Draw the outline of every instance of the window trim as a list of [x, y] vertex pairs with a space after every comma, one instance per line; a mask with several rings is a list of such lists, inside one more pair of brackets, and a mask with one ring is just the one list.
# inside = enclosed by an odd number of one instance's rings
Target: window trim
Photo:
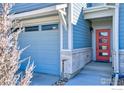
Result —
[[[32, 32], [45, 31], [56, 31], [60, 29], [60, 23], [58, 21], [50, 22], [52, 21], [48, 22], [44, 22], [39, 24], [33, 24], [35, 25], [31, 24], [33, 25], [28, 25], [24, 26], [24, 32]], [[51, 30], [42, 30], [42, 25], [49, 25], [50, 24], [57, 24], [58, 26], [58, 28], [54, 30], [55, 29]], [[38, 31], [25, 31], [25, 27], [30, 27], [31, 26], [38, 26]]]

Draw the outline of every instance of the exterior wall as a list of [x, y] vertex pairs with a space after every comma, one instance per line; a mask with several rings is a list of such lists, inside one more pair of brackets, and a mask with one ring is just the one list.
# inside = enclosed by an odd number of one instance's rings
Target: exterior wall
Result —
[[120, 48], [119, 55], [120, 69], [121, 74], [123, 74], [124, 76], [124, 24], [123, 26], [124, 22], [124, 3], [120, 3], [122, 4], [119, 4], [119, 50]]
[[71, 5], [72, 11], [72, 32], [73, 48], [72, 50], [68, 50], [62, 51], [62, 59], [65, 59], [64, 66], [64, 76], [70, 78], [77, 74], [88, 62], [90, 62], [92, 57], [91, 56], [92, 52], [91, 45], [91, 38], [90, 25], [88, 21], [84, 20], [83, 15], [83, 9], [82, 11], [83, 5], [85, 8], [84, 4], [78, 3], [74, 3]]
[[124, 49], [124, 24], [123, 26], [124, 22], [124, 4], [122, 4], [124, 3], [120, 4], [119, 11], [119, 45], [120, 43], [119, 48], [120, 49]]
[[[56, 22], [60, 21], [59, 17], [57, 16], [56, 15], [58, 15], [56, 10], [55, 14], [56, 13], [54, 16], [54, 13], [53, 11], [52, 13], [50, 12], [51, 15], [50, 16], [48, 15], [49, 13], [47, 15], [46, 13], [42, 15], [43, 18], [40, 17], [40, 15], [36, 15], [39, 17], [35, 17], [26, 19], [22, 19], [22, 23], [24, 26], [39, 25], [42, 23], [46, 23], [45, 24], [50, 22], [50, 23], [54, 22], [58, 21]], [[31, 3], [29, 4], [25, 3], [21, 4], [23, 3], [19, 4], [15, 4], [15, 6], [13, 6], [13, 8], [11, 12], [12, 13], [20, 13], [30, 11], [39, 9], [49, 7], [51, 6], [61, 4], [59, 3], [37, 3], [39, 4]], [[61, 27], [63, 28], [63, 49], [67, 49], [68, 47], [68, 31], [65, 31], [67, 30], [63, 27], [65, 26]], [[46, 68], [46, 66], [42, 67], [44, 68], [40, 68], [41, 64], [42, 66], [42, 62], [40, 63], [38, 63], [37, 55], [35, 58], [34, 55], [36, 55], [31, 53], [30, 55], [34, 57], [31, 58], [35, 60], [37, 64], [35, 65], [38, 65], [36, 69], [35, 67], [35, 71], [40, 72], [42, 72], [40, 71]], [[25, 39], [27, 42], [27, 38], [23, 36], [25, 36], [25, 35], [23, 32], [20, 38], [20, 43], [21, 47], [22, 47], [26, 44]], [[26, 57], [27, 54], [28, 56], [28, 53], [34, 51], [35, 53], [35, 50], [29, 49], [28, 52], [24, 52], [26, 53], [22, 55], [22, 58]], [[56, 58], [59, 58], [58, 56], [60, 56], [60, 52], [59, 54], [54, 54], [50, 56], [50, 55], [47, 56], [49, 61], [49, 56], [50, 58], [53, 57], [53, 59], [56, 55]], [[36, 41], [38, 42], [43, 43], [45, 42], [40, 40], [42, 38], [39, 38], [40, 39]], [[53, 43], [57, 43], [57, 45], [59, 40], [60, 43], [58, 36], [57, 36], [53, 37], [55, 38], [57, 37], [57, 39], [58, 37], [58, 41]], [[21, 66], [23, 70], [25, 67], [25, 63]], [[32, 35], [29, 33], [25, 34], [31, 37]], [[30, 42], [33, 47], [35, 43], [34, 42]], [[61, 69], [61, 68], [60, 65], [58, 71], [54, 71], [57, 72]], [[51, 69], [55, 69], [59, 67], [54, 67]], [[46, 37], [49, 33], [48, 33], [44, 36]], [[49, 47], [53, 47], [51, 46], [45, 46], [49, 48]], [[55, 48], [57, 49], [61, 47], [59, 47], [59, 46]], [[37, 35], [39, 34], [36, 34], [36, 37], [38, 38]], [[42, 36], [43, 38], [45, 37], [43, 36]], [[59, 62], [57, 61], [58, 59], [55, 61]], [[46, 15], [48, 16], [44, 16], [45, 15]], [[33, 37], [32, 40], [34, 39]], [[23, 43], [25, 42], [25, 44]], [[38, 46], [40, 46], [39, 44]], [[40, 56], [42, 56], [41, 54]], [[62, 58], [59, 59], [60, 60]], [[51, 39], [51, 36], [50, 37]], [[51, 72], [52, 74], [52, 71]]]
[[44, 8], [48, 7], [59, 4], [61, 3], [16, 3], [13, 7], [11, 13], [20, 13], [30, 11]]
[[87, 63], [91, 61], [92, 55], [91, 51], [93, 50], [89, 47], [89, 48], [76, 49], [72, 51], [63, 51], [62, 54], [63, 56], [62, 57], [66, 59], [67, 59], [64, 63], [64, 76], [68, 78], [70, 78], [76, 75]]
[[91, 36], [90, 27], [88, 21], [84, 20], [83, 11], [82, 9], [83, 5], [82, 4], [74, 3], [73, 6], [73, 48], [75, 49], [82, 48], [91, 47]]
[[81, 4], [75, 3], [73, 5], [73, 23], [72, 21], [73, 27], [73, 51], [75, 51], [71, 53], [73, 53], [72, 56], [72, 65], [73, 63], [72, 68], [73, 69], [72, 72], [74, 73], [84, 67], [85, 65], [86, 64], [91, 61], [92, 56], [91, 58], [92, 51], [91, 46], [92, 46], [91, 44], [92, 36], [90, 30], [90, 23], [86, 20], [84, 19], [83, 10], [84, 5], [80, 3]]
[[123, 76], [124, 74], [124, 50], [120, 50], [119, 52], [119, 56], [120, 68], [120, 72]]
[[104, 5], [104, 3], [87, 3], [87, 7], [92, 7]]
[[92, 7], [92, 3], [87, 3], [87, 8], [90, 7]]

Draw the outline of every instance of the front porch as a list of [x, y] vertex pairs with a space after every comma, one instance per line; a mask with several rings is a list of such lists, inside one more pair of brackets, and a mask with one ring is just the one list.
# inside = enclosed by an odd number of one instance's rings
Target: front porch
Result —
[[78, 75], [71, 79], [65, 84], [67, 85], [110, 85], [111, 81], [111, 77], [113, 72], [112, 71], [112, 64], [110, 63], [96, 62], [91, 62], [87, 64], [84, 68], [85, 69], [82, 69]]

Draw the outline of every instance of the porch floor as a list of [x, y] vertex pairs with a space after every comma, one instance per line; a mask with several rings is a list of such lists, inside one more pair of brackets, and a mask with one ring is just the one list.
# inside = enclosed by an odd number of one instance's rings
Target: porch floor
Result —
[[40, 86], [45, 85], [51, 85], [55, 83], [55, 82], [59, 80], [59, 76], [52, 75], [48, 74], [40, 73], [34, 73], [33, 76], [31, 83], [31, 85], [42, 85]]
[[110, 85], [111, 78], [112, 72], [112, 64], [110, 63], [96, 62], [90, 62], [92, 63], [88, 63], [81, 71], [78, 75], [71, 79], [65, 84], [67, 85]]

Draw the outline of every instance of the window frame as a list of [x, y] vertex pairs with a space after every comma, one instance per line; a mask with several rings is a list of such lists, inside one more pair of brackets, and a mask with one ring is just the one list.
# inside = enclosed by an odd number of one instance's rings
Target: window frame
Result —
[[[52, 31], [59, 30], [59, 23], [46, 23], [48, 24], [44, 24], [40, 25], [40, 30], [42, 31]], [[48, 25], [57, 25], [57, 28], [53, 29], [50, 29], [46, 30], [48, 29], [44, 30], [43, 30], [43, 26], [47, 26]]]
[[[43, 32], [48, 31], [56, 31], [60, 29], [60, 23], [57, 21], [53, 22], [46, 22], [38, 24], [33, 24], [35, 25], [31, 24], [33, 25], [28, 25], [24, 26], [24, 32], [32, 32], [45, 31]], [[42, 30], [42, 26], [45, 25], [51, 25], [52, 24], [57, 24], [58, 26], [58, 28], [57, 29], [47, 30]], [[38, 26], [38, 31], [26, 31], [25, 28], [27, 27], [31, 27], [32, 26]]]
[[[28, 25], [30, 26], [25, 26], [24, 28], [24, 32], [36, 32], [40, 31], [39, 28], [39, 25]], [[26, 31], [26, 27], [34, 27], [37, 26], [38, 28], [38, 30], [35, 31], [35, 30], [30, 31], [32, 30], [29, 31]]]

